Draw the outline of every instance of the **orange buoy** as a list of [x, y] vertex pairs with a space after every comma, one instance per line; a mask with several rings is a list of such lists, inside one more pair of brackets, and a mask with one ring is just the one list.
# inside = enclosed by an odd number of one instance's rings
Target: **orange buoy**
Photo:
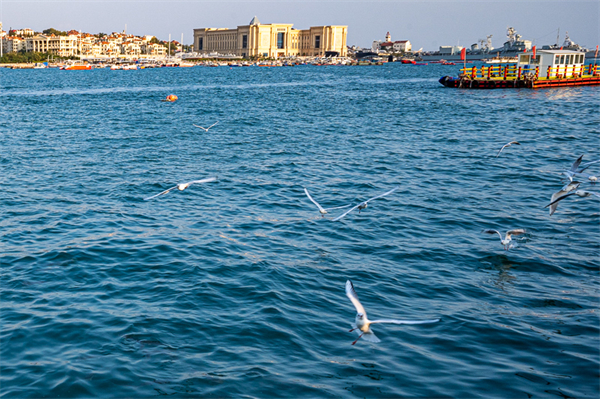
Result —
[[173, 102], [177, 100], [179, 98], [175, 95], [171, 94], [166, 97], [166, 101]]

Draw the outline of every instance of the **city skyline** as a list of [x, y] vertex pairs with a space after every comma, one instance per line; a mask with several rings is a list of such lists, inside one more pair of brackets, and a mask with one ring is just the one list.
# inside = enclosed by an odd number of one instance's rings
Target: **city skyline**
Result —
[[438, 1], [434, 2], [392, 1], [350, 2], [333, 0], [317, 2], [312, 1], [296, 2], [235, 1], [213, 2], [201, 0], [192, 0], [171, 2], [130, 0], [118, 2], [105, 0], [55, 1], [0, 0], [0, 19], [4, 30], [28, 28], [38, 31], [50, 28], [61, 30], [79, 30], [90, 33], [126, 32], [136, 35], [154, 35], [160, 40], [180, 40], [183, 32], [183, 44], [192, 44], [194, 28], [231, 28], [246, 24], [256, 15], [264, 23], [292, 23], [297, 30], [319, 25], [348, 25], [348, 44], [369, 48], [374, 40], [382, 40], [389, 30], [393, 40], [410, 40], [413, 49], [436, 50], [442, 45], [455, 45], [468, 47], [491, 34], [493, 47], [500, 48], [506, 39], [506, 28], [512, 25], [524, 39], [533, 41], [533, 45], [553, 44], [558, 40], [561, 45], [567, 31], [572, 41], [591, 49], [600, 43], [600, 35], [598, 23], [600, 4], [596, 1], [580, 1], [576, 2], [528, 0], [503, 2], [489, 1]]

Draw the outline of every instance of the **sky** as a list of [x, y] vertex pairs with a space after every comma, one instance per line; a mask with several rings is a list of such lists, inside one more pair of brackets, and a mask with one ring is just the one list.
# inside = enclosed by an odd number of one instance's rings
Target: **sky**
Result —
[[75, 29], [90, 33], [106, 33], [126, 31], [135, 35], [153, 35], [162, 40], [173, 39], [188, 44], [193, 43], [193, 28], [232, 28], [249, 23], [253, 16], [257, 16], [261, 23], [292, 23], [296, 29], [305, 29], [311, 26], [328, 25], [348, 25], [347, 44], [369, 48], [374, 40], [383, 40], [388, 30], [393, 40], [410, 40], [413, 49], [436, 50], [442, 45], [469, 46], [491, 34], [493, 47], [501, 47], [506, 40], [506, 28], [512, 26], [525, 39], [538, 46], [556, 43], [559, 34], [559, 44], [563, 43], [566, 31], [574, 42], [591, 49], [600, 43], [600, 1], [538, 0], [504, 1], [475, 0], [455, 1], [446, 0], [430, 1], [379, 0], [365, 1], [351, 1], [331, 0], [313, 1], [187, 0], [172, 1], [158, 0], [0, 0], [0, 19], [4, 30], [26, 28], [41, 31], [48, 28], [63, 30]]

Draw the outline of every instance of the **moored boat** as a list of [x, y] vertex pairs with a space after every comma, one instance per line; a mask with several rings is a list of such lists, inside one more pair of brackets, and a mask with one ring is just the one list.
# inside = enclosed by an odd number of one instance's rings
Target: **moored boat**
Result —
[[67, 65], [60, 68], [62, 70], [90, 70], [94, 68], [90, 65], [76, 64], [72, 64], [74, 65]]
[[532, 88], [555, 87], [589, 85], [600, 85], [600, 70], [597, 64], [585, 64], [585, 53], [571, 50], [540, 50], [536, 53], [535, 46], [532, 51], [523, 53], [519, 57], [517, 64], [463, 68], [458, 77], [443, 76], [438, 82], [447, 87], [488, 89], [499, 88]]

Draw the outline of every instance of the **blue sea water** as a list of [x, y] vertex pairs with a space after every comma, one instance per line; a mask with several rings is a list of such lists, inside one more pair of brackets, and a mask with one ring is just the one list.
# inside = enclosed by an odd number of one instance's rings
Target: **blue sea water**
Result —
[[[598, 398], [599, 329], [600, 200], [596, 197], [564, 199], [552, 217], [544, 207], [562, 186], [560, 174], [584, 153], [584, 162], [599, 159], [599, 87], [467, 91], [442, 87], [437, 79], [457, 73], [458, 66], [389, 64], [375, 67], [209, 68], [168, 68], [132, 71], [0, 70], [0, 241], [0, 396], [4, 398], [233, 397], [261, 398], [372, 397]], [[443, 319], [434, 325], [373, 325], [381, 343], [367, 343], [348, 331], [356, 313], [343, 288], [350, 278], [370, 318]], [[324, 208], [358, 203], [400, 185], [399, 190], [336, 222], [330, 220], [344, 210], [322, 217], [303, 191], [305, 186]], [[483, 229], [507, 230], [515, 228], [528, 230], [509, 251], [504, 251], [498, 237], [481, 233]], [[148, 202], [142, 199], [180, 183], [216, 175], [219, 181], [177, 190]], [[512, 139], [520, 141], [495, 158], [500, 147]], [[160, 101], [170, 93], [180, 97], [174, 104]], [[208, 133], [193, 126], [217, 123]], [[598, 176], [600, 163], [587, 170]], [[586, 182], [581, 188], [600, 191]]]

